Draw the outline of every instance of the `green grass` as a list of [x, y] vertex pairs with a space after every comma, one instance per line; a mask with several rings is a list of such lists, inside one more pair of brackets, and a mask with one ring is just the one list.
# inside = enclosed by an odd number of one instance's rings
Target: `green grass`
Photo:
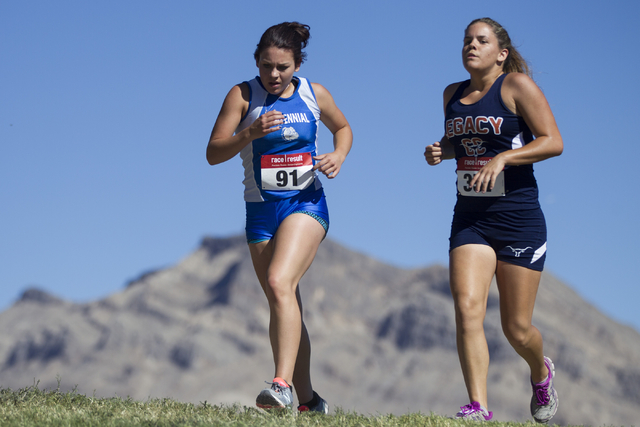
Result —
[[[264, 426], [281, 427], [290, 426], [309, 427], [313, 426], [324, 427], [335, 426], [358, 427], [362, 426], [391, 427], [419, 426], [424, 427], [459, 427], [478, 424], [473, 422], [457, 421], [434, 415], [427, 415], [418, 413], [398, 416], [390, 415], [365, 416], [360, 414], [344, 412], [338, 408], [333, 414], [326, 416], [321, 414], [309, 413], [297, 415], [290, 411], [280, 411], [269, 413], [254, 408], [237, 405], [229, 406], [215, 406], [206, 402], [198, 404], [182, 403], [167, 399], [153, 399], [143, 402], [133, 400], [129, 398], [98, 398], [81, 395], [75, 391], [65, 392], [59, 390], [42, 390], [36, 385], [17, 390], [0, 389], [0, 427], [63, 426], [151, 426], [155, 427], [170, 426]], [[535, 423], [493, 422], [490, 426], [509, 427], [535, 426]]]

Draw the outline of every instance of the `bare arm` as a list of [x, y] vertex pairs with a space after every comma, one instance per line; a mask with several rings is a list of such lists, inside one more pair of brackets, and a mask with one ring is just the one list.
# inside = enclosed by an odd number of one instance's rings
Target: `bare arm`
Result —
[[552, 112], [544, 95], [535, 83], [527, 76], [521, 73], [510, 73], [505, 79], [503, 86], [503, 98], [508, 107], [517, 114], [523, 117], [536, 139], [522, 148], [501, 153], [504, 158], [505, 165], [518, 165], [535, 163], [561, 154], [563, 150], [563, 142]]
[[283, 123], [284, 117], [279, 111], [271, 111], [261, 116], [250, 126], [234, 135], [234, 133], [248, 108], [249, 91], [245, 84], [234, 86], [227, 95], [212, 131], [206, 152], [207, 161], [212, 165], [224, 162], [232, 158], [253, 140], [280, 129], [279, 125]]
[[344, 115], [336, 105], [334, 100], [330, 93], [321, 85], [313, 82], [312, 85], [321, 113], [320, 119], [333, 135], [334, 152], [315, 156], [316, 163], [314, 169], [319, 171], [331, 179], [337, 176], [352, 146], [353, 137], [351, 128]]
[[561, 154], [563, 150], [563, 141], [548, 103], [542, 92], [535, 83], [527, 75], [520, 73], [510, 73], [505, 78], [502, 90], [502, 97], [507, 107], [517, 114], [522, 116], [535, 137], [533, 141], [517, 149], [504, 151], [496, 156], [479, 171], [470, 183], [472, 187], [481, 182], [479, 190], [484, 191], [488, 188], [492, 190], [496, 178], [506, 165], [520, 165], [536, 163]]

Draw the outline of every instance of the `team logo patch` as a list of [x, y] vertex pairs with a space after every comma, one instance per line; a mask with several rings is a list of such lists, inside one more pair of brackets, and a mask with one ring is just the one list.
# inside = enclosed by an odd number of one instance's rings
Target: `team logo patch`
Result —
[[464, 138], [460, 141], [465, 149], [467, 155], [474, 157], [480, 156], [486, 153], [487, 149], [483, 147], [484, 141], [480, 138], [475, 137], [471, 138]]
[[293, 127], [284, 127], [282, 130], [282, 136], [284, 140], [288, 141], [292, 141], [298, 139], [299, 135], [295, 130]]
[[529, 249], [533, 249], [531, 247], [527, 247], [522, 249], [518, 248], [514, 248], [510, 246], [506, 246], [508, 247], [513, 251], [516, 257], [520, 257], [520, 255]]

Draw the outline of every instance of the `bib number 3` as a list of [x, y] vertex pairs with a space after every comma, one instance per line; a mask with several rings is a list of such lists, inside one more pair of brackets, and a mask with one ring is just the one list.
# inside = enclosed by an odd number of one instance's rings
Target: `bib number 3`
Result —
[[[474, 197], [499, 197], [505, 195], [505, 189], [504, 170], [497, 176], [494, 186], [491, 190], [487, 189], [485, 193], [477, 192], [470, 185], [473, 178], [482, 167], [492, 159], [490, 157], [484, 158], [479, 158], [465, 157], [458, 160], [458, 164], [457, 173], [458, 177], [457, 182], [458, 191], [460, 195]], [[477, 187], [480, 183], [476, 183]]]
[[272, 155], [265, 155], [261, 156], [261, 174], [262, 190], [279, 191], [302, 190], [310, 186], [315, 178], [311, 153], [298, 153], [294, 154]]

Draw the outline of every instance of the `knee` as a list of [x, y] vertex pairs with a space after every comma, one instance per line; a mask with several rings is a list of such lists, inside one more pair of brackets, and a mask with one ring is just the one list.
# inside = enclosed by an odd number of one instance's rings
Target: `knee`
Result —
[[528, 322], [509, 321], [511, 322], [504, 322], [502, 326], [505, 336], [511, 345], [515, 348], [526, 348], [531, 338], [532, 325]]
[[267, 278], [267, 295], [270, 302], [277, 304], [286, 304], [292, 301], [296, 301], [295, 288], [291, 283], [279, 274], [269, 274]]
[[486, 312], [486, 305], [484, 302], [474, 298], [466, 296], [457, 296], [455, 299], [456, 322], [458, 326], [464, 330], [469, 330], [482, 328]]

